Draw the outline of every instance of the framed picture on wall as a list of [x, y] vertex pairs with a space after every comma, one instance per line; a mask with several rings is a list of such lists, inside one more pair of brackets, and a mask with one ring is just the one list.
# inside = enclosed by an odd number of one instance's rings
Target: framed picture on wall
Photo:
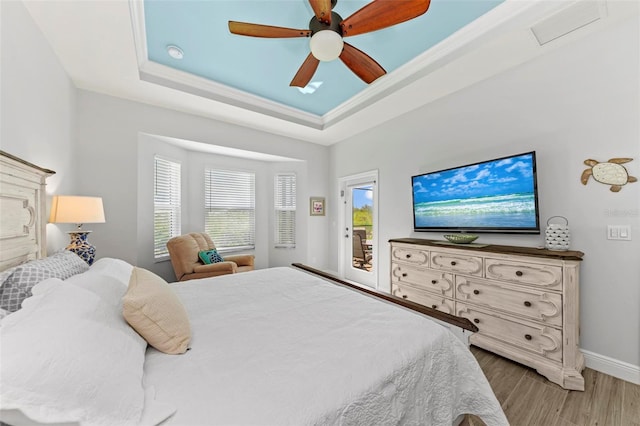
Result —
[[310, 197], [310, 215], [313, 216], [324, 216], [325, 214], [325, 198], [323, 197]]

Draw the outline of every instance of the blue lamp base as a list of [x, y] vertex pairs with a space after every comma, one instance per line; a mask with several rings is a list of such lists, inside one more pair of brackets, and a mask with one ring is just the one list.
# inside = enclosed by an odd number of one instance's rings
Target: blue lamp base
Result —
[[88, 235], [92, 231], [74, 231], [69, 233], [71, 240], [70, 244], [66, 248], [66, 250], [73, 252], [90, 265], [94, 262], [96, 249], [93, 245], [89, 243], [87, 239]]

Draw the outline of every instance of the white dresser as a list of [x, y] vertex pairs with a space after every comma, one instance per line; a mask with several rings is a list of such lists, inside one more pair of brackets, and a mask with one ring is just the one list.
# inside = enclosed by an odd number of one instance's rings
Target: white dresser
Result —
[[440, 311], [470, 319], [480, 330], [470, 337], [470, 343], [536, 369], [541, 374], [566, 389], [584, 390], [584, 379], [581, 374], [584, 367], [584, 359], [579, 349], [579, 268], [583, 253], [576, 251], [555, 251], [524, 247], [474, 244], [468, 245], [456, 245], [447, 242], [408, 238], [391, 239], [391, 282], [393, 295], [419, 303]]

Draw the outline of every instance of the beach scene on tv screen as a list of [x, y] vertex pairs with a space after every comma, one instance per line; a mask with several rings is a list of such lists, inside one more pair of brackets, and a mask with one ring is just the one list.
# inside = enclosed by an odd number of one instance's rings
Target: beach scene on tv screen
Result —
[[413, 184], [414, 215], [416, 228], [490, 228], [519, 229], [536, 227], [535, 179], [532, 153], [525, 155], [501, 159], [414, 177]]

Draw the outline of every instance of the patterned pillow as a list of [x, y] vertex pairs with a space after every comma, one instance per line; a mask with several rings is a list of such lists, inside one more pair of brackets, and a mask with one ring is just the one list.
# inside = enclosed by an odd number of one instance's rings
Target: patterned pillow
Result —
[[23, 300], [31, 296], [31, 290], [33, 286], [42, 281], [49, 278], [57, 278], [63, 280], [75, 275], [87, 271], [90, 266], [74, 253], [67, 251], [62, 251], [45, 258], [31, 261], [16, 267], [12, 274], [5, 280], [0, 290], [0, 308], [4, 309], [10, 312], [14, 312], [20, 309]]
[[199, 257], [202, 261], [205, 264], [209, 264], [223, 262], [224, 260], [221, 256], [217, 251], [218, 250], [212, 249], [214, 250], [201, 251], [198, 253]]
[[2, 291], [2, 287], [4, 283], [13, 273], [17, 268], [18, 267], [14, 267], [7, 269], [4, 271], [0, 272], [0, 292]]

